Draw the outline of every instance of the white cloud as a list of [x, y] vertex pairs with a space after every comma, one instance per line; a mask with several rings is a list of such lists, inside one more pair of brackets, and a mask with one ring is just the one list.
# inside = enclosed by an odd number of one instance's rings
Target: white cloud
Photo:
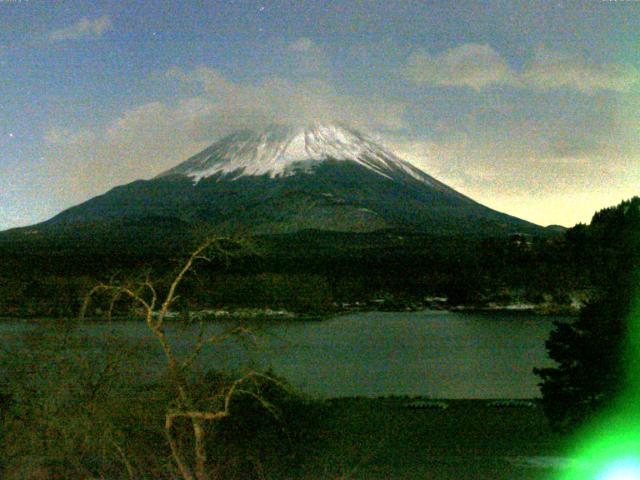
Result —
[[262, 125], [266, 123], [279, 123], [300, 124], [312, 122], [342, 122], [357, 126], [376, 129], [398, 129], [404, 126], [404, 104], [379, 98], [363, 98], [344, 94], [337, 91], [332, 84], [324, 80], [312, 79], [294, 81], [278, 77], [271, 77], [254, 84], [234, 82], [227, 78], [218, 70], [206, 67], [199, 67], [188, 73], [174, 68], [168, 72], [169, 76], [178, 79], [182, 82], [196, 84], [204, 91], [204, 95], [217, 117], [226, 119], [222, 124], [230, 127]]
[[521, 74], [520, 78], [523, 84], [535, 90], [546, 91], [562, 88], [568, 88], [590, 94], [598, 90], [607, 90], [621, 92], [626, 92], [640, 79], [640, 75], [637, 69], [630, 65], [610, 63], [602, 64], [590, 62], [578, 55], [572, 55], [540, 47], [536, 51], [533, 58]]
[[97, 194], [109, 188], [141, 178], [148, 178], [196, 153], [208, 144], [203, 139], [203, 127], [208, 124], [210, 104], [205, 100], [197, 97], [178, 102], [171, 106], [161, 102], [151, 102], [124, 112], [116, 119], [103, 127], [90, 127], [75, 131], [67, 129], [51, 129], [45, 136], [49, 149], [51, 170], [48, 174], [57, 181], [51, 182], [59, 188], [58, 194], [65, 197], [64, 204], [72, 204], [84, 200], [88, 196]]
[[294, 76], [318, 78], [331, 78], [332, 73], [331, 62], [324, 48], [309, 38], [302, 37], [288, 45], [286, 49], [285, 68]]
[[509, 83], [513, 82], [513, 74], [506, 62], [491, 46], [484, 44], [474, 44], [470, 43], [459, 46], [433, 56], [423, 49], [413, 52], [409, 58], [405, 70], [405, 74], [407, 78], [416, 83], [446, 86], [465, 86], [477, 90], [493, 85]]
[[142, 178], [149, 178], [173, 166], [197, 153], [223, 135], [240, 128], [259, 127], [271, 123], [341, 122], [367, 129], [397, 130], [403, 126], [403, 105], [379, 99], [362, 98], [341, 94], [329, 83], [317, 79], [297, 82], [275, 77], [265, 79], [255, 84], [233, 81], [216, 69], [201, 67], [188, 71], [172, 68], [165, 74], [168, 78], [193, 87], [191, 96], [179, 100], [150, 102], [125, 111], [106, 125], [71, 129], [50, 129], [45, 136], [49, 159], [46, 164], [50, 170], [42, 173], [55, 188], [51, 195], [56, 197], [55, 204], [67, 207], [85, 200], [110, 188]]
[[97, 38], [103, 35], [104, 33], [112, 28], [112, 23], [108, 14], [95, 19], [83, 18], [74, 24], [64, 28], [51, 32], [48, 37], [51, 42], [55, 42], [69, 40], [76, 40], [88, 38]]
[[503, 57], [489, 45], [474, 44], [470, 43], [433, 55], [422, 49], [413, 52], [407, 60], [404, 70], [404, 77], [417, 84], [459, 87], [468, 87], [478, 91], [492, 86], [509, 85], [520, 88], [542, 91], [568, 89], [590, 94], [600, 90], [627, 92], [640, 78], [639, 70], [631, 65], [615, 63], [598, 63], [590, 61], [578, 55], [555, 51], [540, 47], [535, 51], [532, 58], [521, 71], [511, 68]]

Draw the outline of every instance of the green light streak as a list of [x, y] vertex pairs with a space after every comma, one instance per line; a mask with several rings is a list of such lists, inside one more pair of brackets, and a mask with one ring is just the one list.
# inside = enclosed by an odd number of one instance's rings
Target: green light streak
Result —
[[627, 369], [623, 394], [616, 400], [611, 408], [604, 412], [576, 435], [574, 448], [569, 452], [569, 456], [574, 460], [568, 468], [560, 473], [558, 480], [640, 480], [640, 289], [635, 294], [634, 308], [627, 321], [629, 328], [624, 353], [625, 364]]

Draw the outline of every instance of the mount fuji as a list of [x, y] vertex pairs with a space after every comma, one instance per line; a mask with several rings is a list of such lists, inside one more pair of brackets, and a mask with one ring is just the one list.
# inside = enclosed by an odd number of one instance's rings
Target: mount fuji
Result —
[[203, 224], [219, 234], [279, 234], [310, 230], [359, 233], [393, 229], [437, 235], [499, 235], [517, 232], [534, 233], [542, 231], [541, 227], [481, 205], [398, 157], [366, 135], [343, 125], [316, 125], [302, 127], [271, 126], [258, 131], [242, 130], [227, 136], [189, 159], [149, 180], [140, 180], [118, 187], [59, 214], [38, 226], [45, 227], [63, 226], [75, 228], [106, 222], [154, 222], [160, 219], [173, 225], [186, 227]]

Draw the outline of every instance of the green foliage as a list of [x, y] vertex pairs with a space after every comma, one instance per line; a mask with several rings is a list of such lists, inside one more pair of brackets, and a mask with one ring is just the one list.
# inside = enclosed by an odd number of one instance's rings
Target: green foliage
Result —
[[595, 413], [604, 409], [620, 394], [624, 384], [623, 345], [628, 334], [626, 321], [630, 312], [631, 299], [627, 292], [608, 291], [602, 298], [591, 302], [583, 308], [578, 319], [570, 323], [557, 322], [546, 344], [549, 356], [558, 363], [558, 367], [538, 369], [534, 371], [542, 378], [541, 389], [544, 409], [552, 426], [559, 430], [566, 430], [578, 426]]

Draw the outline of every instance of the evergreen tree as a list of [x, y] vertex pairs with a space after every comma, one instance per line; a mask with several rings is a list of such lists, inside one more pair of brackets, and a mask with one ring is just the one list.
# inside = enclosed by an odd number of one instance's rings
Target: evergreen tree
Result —
[[549, 356], [559, 364], [555, 367], [534, 370], [541, 378], [541, 390], [545, 412], [554, 428], [562, 430], [571, 428], [580, 424], [592, 414], [604, 408], [619, 394], [624, 386], [627, 366], [624, 360], [625, 341], [629, 336], [629, 320], [637, 284], [640, 247], [640, 197], [635, 197], [617, 206], [603, 210], [595, 214], [589, 227], [580, 224], [567, 232], [567, 240], [581, 251], [574, 252], [574, 258], [581, 258], [586, 264], [582, 266], [598, 293], [594, 299], [584, 306], [578, 319], [572, 322], [557, 322], [546, 344]]

